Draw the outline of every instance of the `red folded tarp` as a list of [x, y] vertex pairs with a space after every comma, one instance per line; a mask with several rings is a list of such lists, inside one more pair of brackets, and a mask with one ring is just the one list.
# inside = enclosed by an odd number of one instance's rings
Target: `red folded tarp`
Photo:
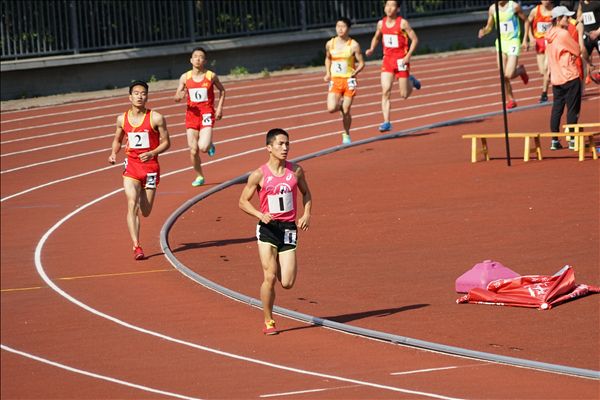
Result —
[[594, 293], [600, 293], [600, 287], [598, 287], [575, 283], [575, 276], [572, 267], [567, 265], [553, 276], [531, 275], [508, 279], [499, 279], [489, 283], [487, 289], [475, 288], [465, 295], [456, 300], [457, 303], [469, 303], [538, 308], [543, 310], [551, 308], [568, 300]]

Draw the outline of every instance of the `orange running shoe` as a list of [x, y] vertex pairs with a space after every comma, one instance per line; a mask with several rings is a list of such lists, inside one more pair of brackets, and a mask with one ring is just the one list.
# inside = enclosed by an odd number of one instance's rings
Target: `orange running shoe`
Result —
[[136, 246], [134, 249], [134, 259], [137, 260], [143, 260], [145, 257], [144, 253], [141, 247], [140, 246]]
[[271, 321], [265, 321], [265, 326], [263, 329], [263, 333], [266, 335], [274, 335], [278, 334], [278, 332], [275, 326], [275, 321], [273, 320], [269, 320]]

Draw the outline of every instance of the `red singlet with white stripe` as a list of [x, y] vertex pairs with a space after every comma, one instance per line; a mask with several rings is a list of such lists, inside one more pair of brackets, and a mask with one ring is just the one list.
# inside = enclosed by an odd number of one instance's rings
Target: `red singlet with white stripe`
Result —
[[263, 213], [268, 213], [272, 216], [274, 220], [285, 222], [295, 222], [297, 203], [296, 197], [297, 193], [297, 180], [292, 163], [286, 161], [283, 176], [277, 176], [273, 174], [267, 164], [262, 165], [260, 168], [263, 174], [263, 186], [258, 188], [258, 192], [260, 203], [260, 211]]
[[[160, 135], [158, 131], [152, 127], [151, 118], [152, 110], [147, 109], [143, 119], [139, 125], [134, 125], [130, 122], [129, 117], [130, 109], [124, 113], [123, 123], [122, 127], [127, 138], [125, 152], [128, 158], [132, 160], [139, 161], [139, 155], [154, 149], [160, 144]], [[153, 158], [154, 163], [158, 160], [158, 155]]]
[[188, 92], [187, 103], [188, 108], [197, 108], [204, 112], [208, 112], [214, 108], [214, 86], [213, 81], [214, 73], [207, 69], [204, 74], [203, 79], [199, 82], [194, 81], [192, 74], [192, 69], [186, 73], [186, 82], [185, 84]]

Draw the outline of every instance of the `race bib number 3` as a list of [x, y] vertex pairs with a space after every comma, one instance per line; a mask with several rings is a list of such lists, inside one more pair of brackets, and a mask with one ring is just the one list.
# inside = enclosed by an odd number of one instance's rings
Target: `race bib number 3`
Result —
[[355, 90], [357, 86], [357, 83], [356, 78], [348, 78], [347, 81], [348, 88], [351, 90]]
[[128, 132], [128, 144], [129, 148], [136, 149], [145, 149], [150, 147], [149, 138], [148, 132]]
[[331, 68], [331, 73], [334, 75], [338, 74], [341, 75], [346, 74], [348, 71], [348, 66], [346, 62], [340, 61], [333, 61]]
[[398, 36], [394, 34], [383, 34], [383, 41], [386, 47], [391, 48], [397, 48], [399, 47]]
[[208, 101], [207, 88], [192, 88], [190, 89], [189, 90], [189, 97], [192, 102], [206, 102]]
[[293, 196], [291, 192], [281, 193], [283, 194], [271, 195], [267, 196], [268, 200], [269, 213], [272, 214], [284, 213], [293, 210]]

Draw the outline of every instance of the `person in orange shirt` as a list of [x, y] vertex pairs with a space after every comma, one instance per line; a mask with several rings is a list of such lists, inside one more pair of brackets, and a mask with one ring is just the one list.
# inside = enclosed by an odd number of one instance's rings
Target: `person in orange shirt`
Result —
[[[222, 111], [225, 98], [225, 89], [215, 73], [205, 68], [206, 64], [207, 54], [203, 48], [198, 47], [193, 50], [190, 60], [193, 69], [181, 75], [174, 98], [175, 102], [180, 102], [187, 94], [187, 107], [185, 123], [188, 143], [190, 150], [190, 155], [193, 167], [196, 173], [196, 177], [191, 186], [200, 186], [204, 184], [205, 180], [201, 164], [200, 151], [212, 156], [215, 154], [215, 147], [212, 141], [214, 122], [222, 118]], [[219, 90], [219, 97], [216, 111], [214, 105], [214, 86]]]
[[327, 108], [330, 113], [340, 111], [342, 115], [344, 132], [342, 135], [342, 144], [351, 144], [350, 129], [352, 118], [350, 113], [350, 109], [356, 92], [357, 82], [356, 77], [360, 71], [364, 68], [364, 62], [359, 43], [349, 36], [349, 30], [351, 26], [351, 22], [348, 18], [342, 17], [337, 20], [336, 25], [336, 30], [337, 36], [331, 39], [327, 42], [325, 51], [326, 55], [325, 62], [326, 74], [324, 78], [325, 82], [329, 82], [329, 87], [327, 101]]
[[531, 42], [535, 43], [536, 57], [539, 71], [543, 78], [542, 89], [542, 93], [540, 99], [540, 103], [547, 102], [548, 98], [547, 94], [549, 83], [549, 77], [547, 59], [545, 52], [546, 45], [545, 38], [546, 31], [552, 26], [552, 21], [551, 12], [553, 5], [551, 0], [541, 0], [540, 4], [533, 8], [530, 13], [528, 18], [530, 25], [529, 33]]
[[[550, 77], [553, 88], [553, 103], [550, 120], [550, 127], [552, 132], [560, 132], [560, 121], [566, 105], [567, 111], [567, 124], [573, 124], [577, 123], [581, 106], [581, 80], [576, 60], [582, 53], [579, 45], [568, 32], [569, 17], [575, 14], [562, 5], [552, 10], [552, 26], [546, 35], [547, 46], [546, 51], [550, 73]], [[552, 137], [551, 151], [563, 148], [558, 137]]]
[[146, 103], [148, 99], [148, 84], [143, 81], [134, 81], [129, 87], [129, 98], [131, 105], [130, 109], [117, 117], [116, 131], [113, 139], [111, 153], [107, 161], [113, 165], [116, 161], [116, 155], [120, 150], [124, 138], [126, 138], [126, 156], [123, 174], [123, 185], [128, 204], [127, 215], [127, 225], [133, 244], [134, 260], [141, 260], [146, 258], [140, 244], [140, 214], [145, 217], [149, 216], [152, 210], [156, 192], [160, 179], [160, 169], [157, 156], [171, 146], [165, 118], [159, 113], [146, 108]]

